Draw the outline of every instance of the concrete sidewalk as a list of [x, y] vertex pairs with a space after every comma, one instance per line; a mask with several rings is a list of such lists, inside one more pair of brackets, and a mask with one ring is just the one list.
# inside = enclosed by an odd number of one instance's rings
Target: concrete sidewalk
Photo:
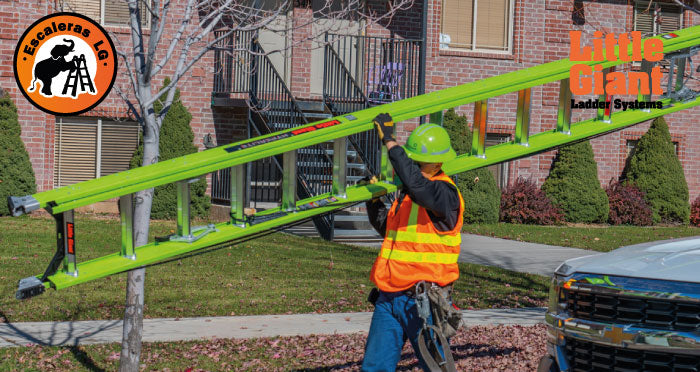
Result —
[[[357, 313], [307, 314], [255, 316], [213, 317], [172, 319], [144, 319], [143, 342], [190, 340], [218, 338], [246, 338], [324, 334], [345, 334], [369, 331], [372, 312]], [[102, 320], [96, 321], [5, 323], [0, 323], [0, 347], [24, 346], [28, 344], [51, 345], [70, 345], [121, 342], [122, 336], [122, 320]], [[544, 308], [526, 308], [524, 309], [495, 309], [464, 311], [465, 326], [508, 324], [531, 325], [544, 322]]]
[[556, 268], [566, 259], [601, 253], [595, 251], [516, 241], [469, 234], [462, 234], [461, 252], [458, 261], [499, 267], [515, 271], [551, 276]]

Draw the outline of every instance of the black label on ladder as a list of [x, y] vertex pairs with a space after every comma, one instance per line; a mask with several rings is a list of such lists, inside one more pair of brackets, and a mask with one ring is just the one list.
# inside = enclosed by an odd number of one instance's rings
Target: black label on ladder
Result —
[[230, 153], [243, 149], [245, 149], [272, 142], [291, 137], [305, 133], [316, 131], [316, 130], [334, 126], [341, 124], [339, 120], [334, 119], [326, 122], [316, 124], [312, 126], [304, 127], [293, 130], [289, 132], [282, 133], [277, 135], [245, 143], [238, 145], [234, 145], [224, 149]]

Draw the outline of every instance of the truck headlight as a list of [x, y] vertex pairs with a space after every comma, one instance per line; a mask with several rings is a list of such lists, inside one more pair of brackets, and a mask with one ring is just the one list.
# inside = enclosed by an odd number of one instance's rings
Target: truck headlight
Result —
[[563, 263], [555, 270], [555, 274], [563, 277], [568, 276], [571, 274], [570, 272], [572, 268], [571, 266], [565, 263]]

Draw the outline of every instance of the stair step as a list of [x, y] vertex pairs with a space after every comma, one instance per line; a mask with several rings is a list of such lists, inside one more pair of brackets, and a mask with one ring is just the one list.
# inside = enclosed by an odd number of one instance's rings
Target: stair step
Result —
[[331, 118], [333, 116], [330, 114], [324, 113], [304, 112], [304, 114], [309, 121], [310, 122], [325, 119]]
[[[304, 148], [297, 150], [299, 154], [311, 154], [316, 155], [318, 151], [314, 149]], [[357, 157], [357, 152], [354, 150], [347, 150], [347, 153], [346, 151], [348, 157]], [[334, 150], [332, 149], [326, 149], [325, 151], [327, 155], [332, 155], [334, 154]]]
[[364, 222], [368, 221], [368, 216], [365, 214], [336, 214], [333, 219], [337, 222], [344, 222], [348, 221], [353, 222], [359, 221]]
[[334, 234], [334, 241], [339, 242], [350, 242], [348, 243], [357, 242], [371, 242], [380, 243], [384, 240], [376, 231], [372, 230], [355, 230], [335, 229]]
[[[299, 116], [297, 112], [292, 111], [282, 110], [268, 110], [262, 112], [269, 117], [290, 117]], [[309, 122], [311, 122], [329, 118], [333, 115], [325, 113], [307, 112], [303, 112], [303, 114]], [[283, 122], [281, 123], [271, 123], [271, 125], [278, 124], [289, 124]]]
[[[297, 162], [297, 166], [302, 167], [312, 167], [329, 168], [333, 165], [325, 162], [319, 161], [314, 161], [310, 162], [306, 161]], [[346, 163], [346, 169], [358, 169], [362, 170], [366, 169], [365, 165], [360, 163]]]

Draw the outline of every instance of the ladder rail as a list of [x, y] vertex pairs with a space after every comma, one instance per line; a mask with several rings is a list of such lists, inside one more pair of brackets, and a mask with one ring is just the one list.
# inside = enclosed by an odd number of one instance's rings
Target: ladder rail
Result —
[[[373, 129], [372, 120], [380, 112], [391, 112], [396, 122], [409, 119], [501, 95], [568, 78], [571, 65], [580, 64], [594, 65], [600, 63], [605, 68], [629, 62], [621, 61], [607, 61], [572, 62], [565, 59], [465, 84], [437, 91], [380, 106], [368, 108], [354, 113], [333, 118], [339, 122], [333, 129], [324, 129], [296, 136], [288, 135], [300, 129], [293, 128], [209, 150], [100, 178], [32, 195], [41, 207], [46, 208], [53, 214], [115, 197], [188, 178], [193, 178], [217, 170], [280, 154], [290, 150], [310, 146]], [[664, 54], [700, 44], [700, 25], [674, 32], [679, 36], [670, 40], [656, 37], [664, 42]], [[316, 121], [300, 128], [313, 127], [328, 121]], [[239, 147], [252, 143], [267, 142], [272, 141], [245, 149]], [[240, 148], [233, 155], [231, 148]], [[270, 141], [281, 136], [289, 137]], [[632, 53], [631, 44], [628, 53]]]
[[[234, 222], [223, 222], [215, 225], [216, 233], [209, 234], [191, 243], [178, 241], [152, 242], [140, 247], [133, 248], [134, 256], [126, 257], [123, 251], [77, 264], [78, 277], [64, 271], [56, 271], [45, 278], [44, 286], [61, 289], [147, 265], [153, 264], [198, 250], [251, 236], [265, 231], [274, 229], [347, 207], [351, 205], [396, 191], [396, 185], [385, 181], [381, 181], [374, 184], [349, 186], [345, 191], [345, 198], [338, 198], [336, 202], [308, 208], [303, 207], [331, 197], [331, 193], [297, 201], [295, 211], [285, 212], [283, 206], [257, 213], [255, 217], [263, 219], [268, 216], [277, 217], [260, 223], [240, 225]], [[570, 136], [554, 130], [534, 134], [529, 137], [529, 146], [514, 145], [510, 143], [504, 143], [486, 148], [486, 159], [465, 154], [444, 165], [443, 169], [447, 175], [451, 175], [501, 162], [527, 156], [552, 149], [560, 145], [582, 140], [614, 131], [660, 116], [694, 107], [700, 106], [700, 96], [696, 100], [645, 112], [640, 110], [632, 111], [621, 111], [612, 114], [615, 124], [608, 127], [608, 131], [601, 133], [594, 130], [594, 124], [601, 124], [594, 119], [572, 124]], [[668, 105], [671, 99], [665, 99], [663, 104]], [[242, 217], [242, 208], [236, 214]]]

